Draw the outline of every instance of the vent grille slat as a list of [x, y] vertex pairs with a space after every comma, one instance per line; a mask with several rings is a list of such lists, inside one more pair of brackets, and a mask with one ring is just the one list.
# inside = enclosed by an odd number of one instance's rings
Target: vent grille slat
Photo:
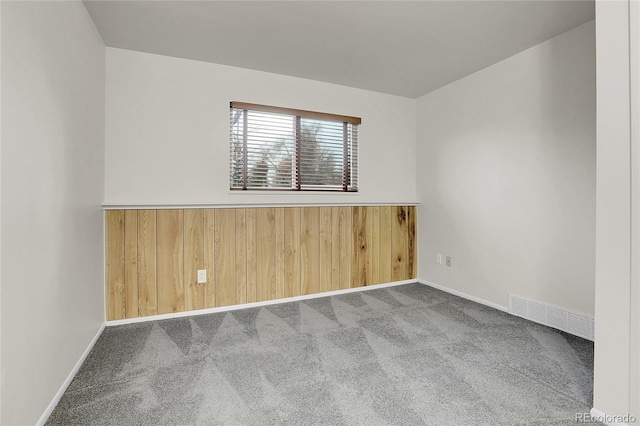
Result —
[[594, 331], [593, 328], [593, 319], [583, 316], [570, 313], [568, 315], [568, 331], [569, 333], [588, 338], [590, 338], [585, 336], [593, 336]]
[[527, 301], [516, 297], [512, 297], [510, 301], [510, 313], [519, 316], [527, 318], [528, 314], [528, 306]]
[[537, 322], [541, 323], [546, 324], [547, 320], [546, 310], [546, 306], [542, 304], [529, 301], [529, 318]]
[[570, 312], [564, 309], [510, 294], [509, 297], [509, 311], [510, 313], [541, 324], [564, 331], [577, 336], [593, 341], [594, 339], [594, 319], [588, 316]]
[[566, 332], [568, 328], [567, 324], [568, 320], [567, 321], [568, 312], [555, 308], [551, 307], [547, 307], [547, 319], [550, 326], [557, 328]]

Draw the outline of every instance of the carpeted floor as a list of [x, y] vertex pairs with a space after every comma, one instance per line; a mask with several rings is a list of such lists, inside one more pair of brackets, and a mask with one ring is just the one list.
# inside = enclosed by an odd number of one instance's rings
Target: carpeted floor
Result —
[[419, 284], [411, 284], [256, 308], [107, 328], [51, 416], [46, 425], [448, 425], [575, 425], [575, 414], [589, 411], [592, 401], [593, 343], [492, 309]]

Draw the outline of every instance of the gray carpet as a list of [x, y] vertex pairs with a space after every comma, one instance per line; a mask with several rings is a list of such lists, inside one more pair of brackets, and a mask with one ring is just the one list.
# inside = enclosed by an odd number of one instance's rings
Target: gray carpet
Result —
[[575, 425], [575, 413], [588, 412], [592, 404], [593, 343], [492, 309], [419, 284], [392, 287], [257, 308], [107, 328], [51, 416], [46, 425], [478, 425]]

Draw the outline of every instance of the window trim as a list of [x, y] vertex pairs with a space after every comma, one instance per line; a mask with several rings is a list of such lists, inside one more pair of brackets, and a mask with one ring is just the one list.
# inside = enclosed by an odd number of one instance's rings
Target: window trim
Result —
[[241, 109], [275, 113], [299, 116], [303, 118], [315, 119], [331, 121], [344, 122], [359, 125], [361, 124], [361, 118], [357, 117], [334, 114], [312, 111], [288, 108], [265, 105], [233, 101], [229, 103], [231, 108]]
[[[300, 171], [301, 151], [301, 118], [338, 122], [343, 124], [343, 141], [348, 140], [349, 124], [356, 126], [360, 125], [362, 121], [360, 117], [342, 115], [305, 110], [234, 101], [230, 101], [230, 109], [243, 110], [243, 156], [247, 159], [247, 114], [248, 110], [289, 115], [295, 118], [296, 135], [295, 139], [296, 159], [296, 170]], [[349, 156], [350, 149], [348, 143], [343, 143], [343, 182], [342, 189], [321, 187], [314, 188], [306, 186], [302, 186], [300, 177], [296, 179], [296, 187], [288, 189], [278, 187], [248, 188], [247, 183], [248, 175], [247, 162], [243, 162], [243, 187], [230, 187], [230, 191], [297, 191], [344, 193], [359, 193], [357, 182], [350, 190], [351, 176], [351, 170]], [[355, 154], [356, 162], [358, 156]]]

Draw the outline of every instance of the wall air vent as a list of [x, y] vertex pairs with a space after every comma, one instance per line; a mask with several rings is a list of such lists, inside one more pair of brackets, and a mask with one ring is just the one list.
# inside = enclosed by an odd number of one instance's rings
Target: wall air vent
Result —
[[580, 337], [593, 341], [594, 339], [594, 318], [576, 313], [557, 307], [510, 294], [509, 297], [509, 313], [551, 327], [555, 328]]

